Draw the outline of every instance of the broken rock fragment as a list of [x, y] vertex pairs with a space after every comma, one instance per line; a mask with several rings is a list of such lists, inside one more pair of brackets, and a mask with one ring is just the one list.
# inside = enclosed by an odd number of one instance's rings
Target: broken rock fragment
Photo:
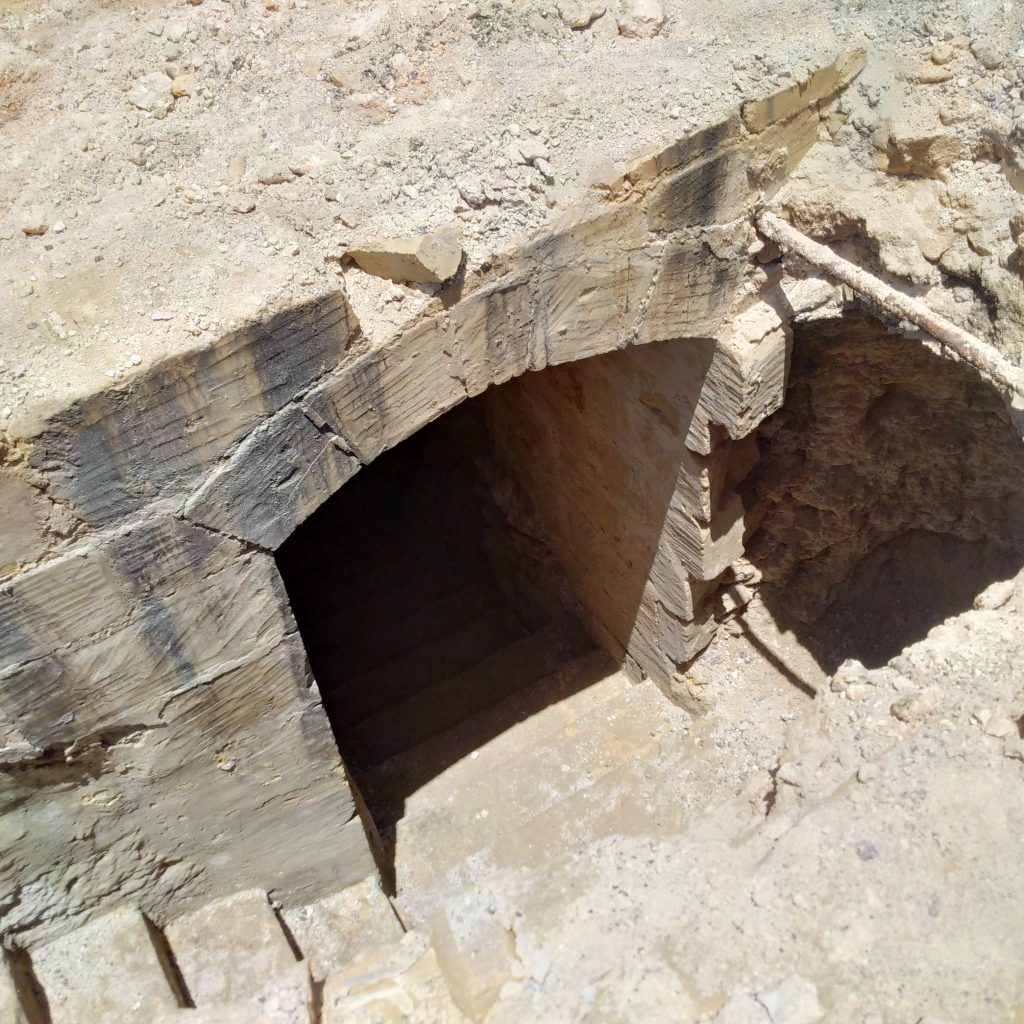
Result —
[[606, 10], [605, 4], [588, 0], [561, 0], [557, 5], [557, 10], [562, 21], [567, 27], [573, 30], [579, 30], [587, 28], [598, 18], [603, 16]]
[[428, 283], [441, 283], [455, 274], [462, 260], [462, 246], [450, 235], [434, 233], [411, 237], [366, 242], [348, 249], [345, 255], [355, 261], [360, 268], [367, 273], [399, 282]]
[[143, 76], [127, 94], [128, 101], [134, 106], [149, 113], [155, 118], [163, 118], [173, 107], [172, 80], [162, 72], [153, 72]]
[[660, 33], [666, 20], [664, 11], [658, 0], [627, 0], [622, 16], [618, 20], [618, 30], [620, 35], [631, 38], [652, 38]]

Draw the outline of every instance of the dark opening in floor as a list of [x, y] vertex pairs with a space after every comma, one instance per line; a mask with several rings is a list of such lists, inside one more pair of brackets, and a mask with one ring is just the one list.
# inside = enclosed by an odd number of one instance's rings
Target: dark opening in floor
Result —
[[[492, 496], [486, 477], [488, 438], [485, 417], [473, 401], [439, 419], [372, 463], [322, 506], [279, 550], [276, 557], [339, 747], [382, 840], [386, 857], [408, 795], [500, 732], [559, 698], [559, 668], [595, 646], [555, 593], [545, 591], [545, 574], [517, 549], [517, 538]], [[588, 680], [573, 675], [572, 686], [584, 686]]]
[[969, 367], [943, 358], [917, 341], [893, 334], [871, 316], [856, 314], [837, 322], [796, 325], [785, 406], [758, 429], [760, 459], [742, 487], [749, 530], [748, 557], [765, 575], [759, 597], [781, 627], [793, 633], [827, 673], [852, 657], [873, 668], [884, 664], [945, 619], [970, 608], [975, 597], [991, 583], [1014, 576], [1024, 564], [1024, 447], [998, 394]]

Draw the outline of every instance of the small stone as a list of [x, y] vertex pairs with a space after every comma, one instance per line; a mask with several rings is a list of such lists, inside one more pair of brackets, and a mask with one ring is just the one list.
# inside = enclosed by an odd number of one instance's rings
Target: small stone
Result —
[[261, 184], [268, 185], [274, 185], [294, 181], [296, 176], [288, 167], [278, 164], [270, 164], [263, 167], [257, 174], [257, 179]]
[[142, 360], [141, 356], [137, 354], [132, 354], [130, 357], [130, 362], [132, 366], [138, 366], [141, 364]]
[[169, 43], [162, 48], [162, 54], [165, 60], [170, 61], [177, 60], [181, 55], [181, 47], [175, 44]]
[[183, 97], [191, 94], [192, 88], [195, 81], [195, 76], [191, 74], [186, 74], [176, 77], [171, 84], [171, 92], [174, 97]]
[[782, 981], [773, 991], [757, 993], [757, 1001], [766, 1009], [773, 1024], [817, 1024], [825, 1018], [825, 1012], [819, 1001], [816, 986], [808, 980], [797, 975], [791, 975]]
[[146, 31], [150, 34], [159, 37], [163, 35], [165, 28], [165, 21], [158, 19], [150, 22], [146, 25]]
[[159, 310], [155, 310], [150, 314], [150, 318], [154, 321], [168, 321], [173, 319], [173, 314], [167, 311]]
[[245, 214], [253, 212], [256, 208], [256, 204], [250, 197], [242, 195], [235, 195], [229, 201], [231, 209], [236, 213]]
[[485, 192], [482, 184], [478, 179], [462, 176], [455, 178], [455, 184], [461, 198], [471, 207], [483, 206], [487, 201]]
[[653, 38], [660, 33], [666, 20], [663, 8], [658, 0], [627, 0], [624, 15], [618, 19], [618, 31], [620, 35], [630, 38]]
[[867, 841], [862, 841], [857, 844], [856, 851], [858, 858], [863, 861], [869, 861], [875, 859], [879, 856], [879, 852], [873, 844]]
[[337, 88], [346, 91], [353, 89], [357, 83], [358, 79], [352, 72], [346, 69], [337, 68], [330, 71], [327, 76], [329, 82]]
[[367, 273], [399, 282], [406, 281], [417, 283], [441, 283], [455, 274], [462, 260], [462, 247], [451, 235], [437, 233], [406, 238], [388, 239], [369, 242], [348, 249], [345, 254]]
[[987, 70], [996, 70], [1002, 66], [1004, 59], [1003, 54], [995, 47], [989, 44], [977, 40], [972, 42], [970, 48], [972, 53], [982, 66]]
[[143, 76], [127, 94], [128, 101], [137, 108], [148, 112], [155, 118], [162, 118], [173, 108], [174, 100], [171, 90], [171, 79], [162, 72], [154, 72]]
[[714, 1024], [769, 1024], [769, 1019], [765, 1007], [750, 994], [743, 992], [734, 992], [713, 1019]]
[[237, 180], [242, 178], [246, 171], [246, 158], [237, 156], [230, 159], [228, 164], [226, 173], [226, 177], [230, 179]]
[[173, 43], [180, 43], [185, 37], [187, 33], [187, 28], [182, 22], [168, 22], [165, 28], [164, 38]]
[[61, 220], [58, 220], [53, 223], [52, 228], [53, 232], [58, 234], [62, 233], [66, 230], [66, 226], [65, 222]]
[[40, 236], [45, 234], [49, 229], [48, 216], [42, 207], [34, 206], [23, 209], [18, 217], [20, 229], [25, 236]]
[[864, 699], [867, 691], [864, 683], [850, 683], [845, 690], [845, 696], [847, 700], [856, 702]]
[[538, 139], [531, 137], [526, 137], [513, 144], [514, 148], [518, 151], [520, 160], [519, 162], [532, 165], [536, 160], [547, 159], [549, 155], [547, 147]]
[[900, 721], [907, 723], [915, 722], [921, 718], [924, 710], [923, 704], [920, 698], [916, 696], [908, 696], [892, 704], [890, 708], [891, 715]]
[[934, 64], [939, 65], [945, 65], [949, 63], [955, 55], [955, 51], [948, 43], [940, 42], [934, 46], [931, 52], [931, 59]]
[[573, 30], [580, 30], [588, 28], [595, 20], [603, 16], [606, 11], [606, 5], [598, 2], [587, 2], [587, 0], [558, 0], [557, 9], [560, 18], [567, 27]]
[[945, 67], [937, 67], [927, 66], [919, 69], [913, 76], [914, 80], [921, 84], [941, 84], [950, 81], [954, 76], [954, 72], [951, 68]]
[[995, 713], [988, 716], [983, 726], [983, 731], [988, 735], [997, 738], [1003, 738], [1017, 732], [1017, 726], [1015, 722], [1007, 716], [1000, 713]]

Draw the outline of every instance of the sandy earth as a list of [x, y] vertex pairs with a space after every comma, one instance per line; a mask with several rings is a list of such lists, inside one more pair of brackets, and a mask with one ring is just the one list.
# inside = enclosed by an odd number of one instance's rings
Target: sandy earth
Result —
[[[868, 46], [872, 62], [860, 89], [866, 116], [880, 122], [890, 86], [910, 59], [947, 39], [979, 40], [999, 54], [999, 68], [988, 69], [961, 45], [955, 65], [960, 92], [990, 94], [1002, 115], [1021, 117], [1019, 14], [1011, 3], [815, 3], [780, 0], [715, 4], [664, 3], [654, 21], [635, 25], [626, 3], [480, 2], [313, 3], [302, 0], [207, 0], [198, 4], [150, 2], [132, 6], [107, 3], [0, 4], [0, 245], [1, 417], [9, 422], [145, 369], [163, 354], [206, 343], [229, 326], [345, 283], [365, 330], [380, 338], [421, 309], [432, 288], [398, 286], [340, 266], [337, 259], [352, 241], [454, 225], [461, 233], [470, 270], [540, 225], [611, 163], [650, 143], [664, 143], [749, 98], [770, 93], [850, 47]], [[844, 129], [847, 142], [861, 142], [876, 126], [865, 122]], [[651, 38], [629, 38], [622, 31], [658, 32]], [[604, 9], [585, 29], [569, 27]]]

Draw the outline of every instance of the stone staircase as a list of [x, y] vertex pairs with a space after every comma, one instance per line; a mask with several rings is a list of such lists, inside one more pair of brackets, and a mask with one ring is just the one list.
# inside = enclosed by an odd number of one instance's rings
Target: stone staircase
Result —
[[112, 1024], [133, 1020], [155, 1024], [345, 1024], [354, 1021], [398, 1020], [452, 1022], [465, 1020], [452, 1002], [429, 941], [415, 933], [405, 934], [374, 878], [313, 904], [277, 915], [263, 891], [250, 890], [215, 901], [170, 923], [161, 932], [136, 909], [126, 906], [31, 952], [27, 964], [5, 963], [0, 969], [0, 1020], [5, 1024]]
[[[374, 878], [304, 907], [276, 910], [262, 891], [244, 891], [210, 903], [158, 929], [133, 907], [124, 907], [40, 948], [0, 972], [0, 1024], [97, 1024], [135, 1020], [165, 1024], [295, 1024], [402, 1021], [430, 1024], [483, 1019], [516, 969], [515, 950], [492, 921], [472, 922], [459, 917], [460, 896], [469, 888], [500, 888], [502, 875], [523, 868], [536, 870], [566, 851], [603, 835], [656, 828], [658, 811], [641, 795], [649, 761], [669, 734], [685, 732], [689, 720], [650, 684], [632, 685], [601, 651], [589, 651], [550, 671], [542, 653], [519, 650], [518, 661], [536, 678], [454, 721], [449, 729], [395, 752], [377, 767], [386, 791], [408, 794], [393, 805], [398, 895], [392, 907]], [[452, 749], [470, 752], [449, 764]]]
[[[481, 887], [490, 875], [521, 866], [535, 868], [590, 840], [624, 830], [656, 828], [660, 808], [646, 800], [641, 808], [632, 800], [647, 777], [648, 765], [670, 733], [679, 738], [690, 728], [687, 714], [668, 702], [652, 683], [633, 685], [602, 652], [592, 651], [456, 728], [470, 737], [476, 729], [490, 741], [422, 786], [405, 802], [404, 815], [396, 824], [396, 906], [407, 925], [425, 927], [468, 886]], [[442, 736], [393, 760], [390, 771], [412, 770], [431, 757], [433, 744], [445, 742]], [[516, 723], [498, 733], [487, 719], [506, 717]], [[540, 709], [519, 719], [523, 707]]]

